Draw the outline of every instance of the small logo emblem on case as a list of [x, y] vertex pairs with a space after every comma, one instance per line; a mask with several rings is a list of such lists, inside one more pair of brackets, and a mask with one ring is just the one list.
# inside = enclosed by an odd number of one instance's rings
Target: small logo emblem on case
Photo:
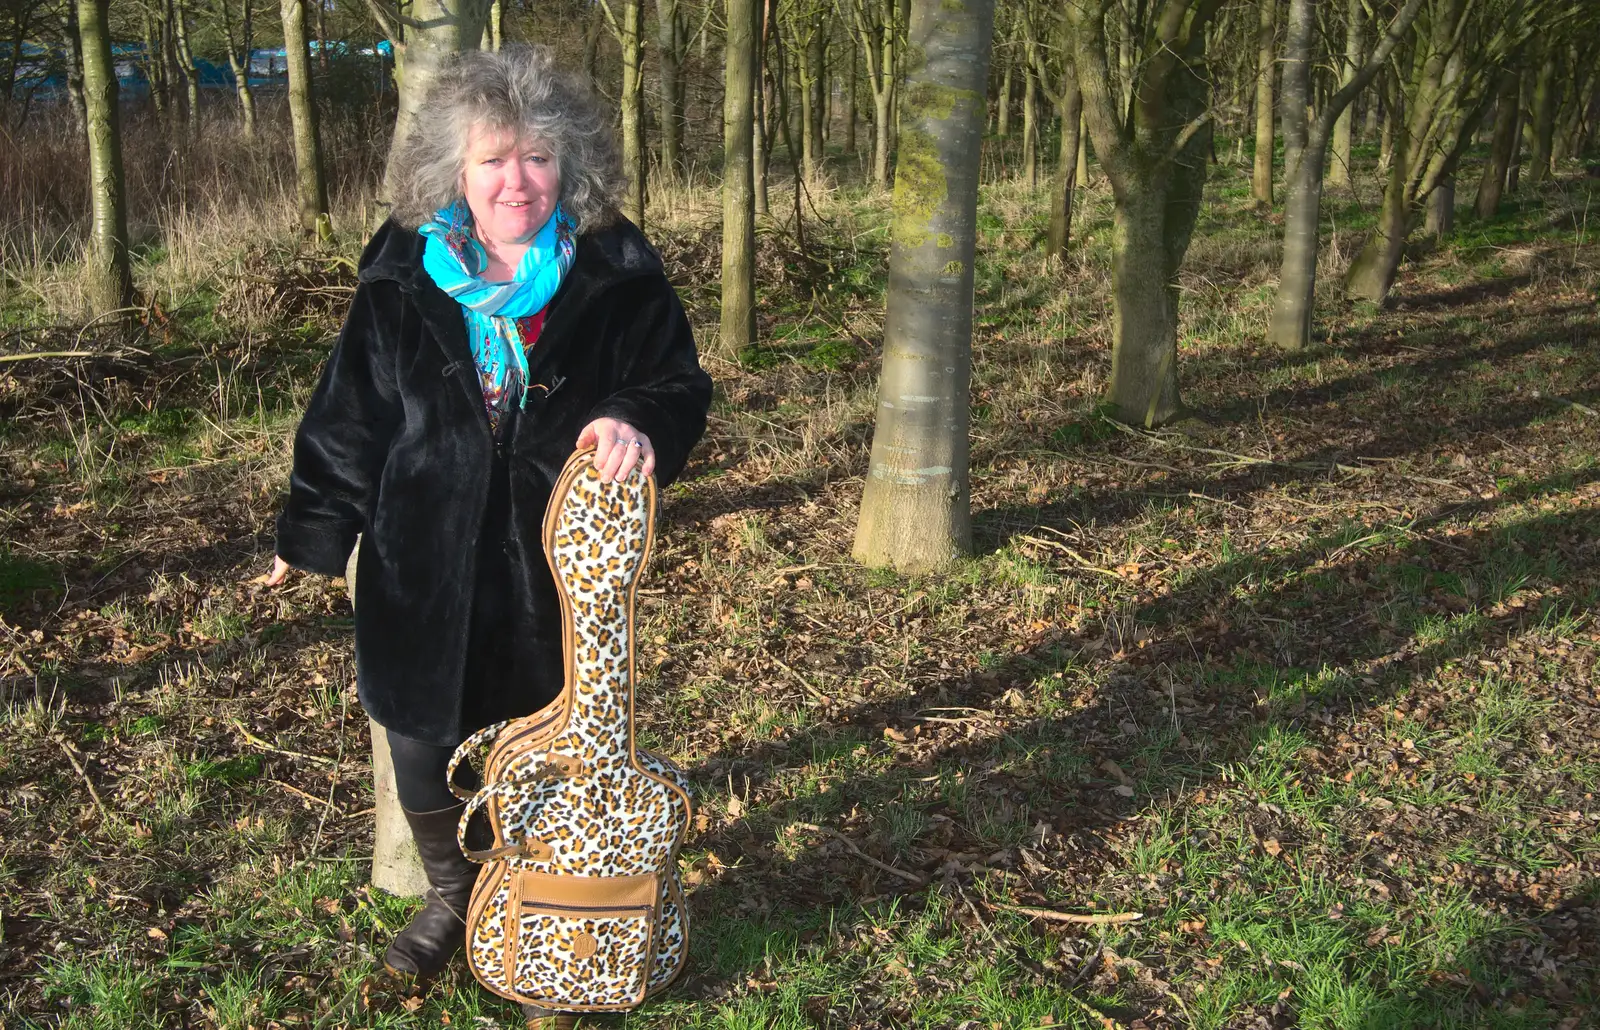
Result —
[[598, 942], [596, 938], [587, 933], [580, 932], [575, 938], [573, 944], [573, 949], [575, 957], [580, 960], [584, 960], [593, 956], [598, 950]]

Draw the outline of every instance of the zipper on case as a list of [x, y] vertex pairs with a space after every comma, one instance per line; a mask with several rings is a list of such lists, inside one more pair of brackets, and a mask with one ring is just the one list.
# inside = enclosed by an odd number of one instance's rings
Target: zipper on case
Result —
[[632, 905], [628, 906], [575, 906], [524, 899], [522, 903], [522, 909], [530, 910], [581, 914], [591, 916], [603, 914], [630, 914], [636, 916], [646, 915], [652, 910], [651, 906]]

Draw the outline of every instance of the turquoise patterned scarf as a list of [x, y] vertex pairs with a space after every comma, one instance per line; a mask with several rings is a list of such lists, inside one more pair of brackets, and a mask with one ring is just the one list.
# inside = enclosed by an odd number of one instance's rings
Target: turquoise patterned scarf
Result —
[[480, 278], [489, 258], [473, 234], [471, 213], [463, 200], [438, 211], [433, 220], [418, 229], [426, 239], [422, 267], [440, 288], [463, 306], [473, 354], [492, 419], [513, 396], [525, 404], [528, 371], [523, 330], [556, 293], [575, 256], [575, 227], [559, 205], [536, 235], [509, 282], [492, 282]]

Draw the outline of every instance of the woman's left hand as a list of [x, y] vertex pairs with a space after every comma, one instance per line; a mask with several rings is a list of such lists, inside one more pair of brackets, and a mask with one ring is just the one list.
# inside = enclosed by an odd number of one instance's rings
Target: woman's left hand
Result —
[[611, 418], [600, 418], [592, 422], [581, 431], [576, 443], [576, 448], [595, 446], [594, 464], [599, 471], [603, 482], [625, 479], [637, 464], [642, 476], [649, 476], [655, 469], [655, 453], [649, 438], [627, 423]]

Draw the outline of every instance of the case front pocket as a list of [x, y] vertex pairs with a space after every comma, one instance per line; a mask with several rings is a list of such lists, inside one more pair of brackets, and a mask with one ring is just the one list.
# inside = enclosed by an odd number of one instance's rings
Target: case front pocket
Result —
[[661, 880], [655, 875], [596, 878], [555, 875], [528, 871], [518, 873], [517, 940], [506, 956], [514, 965], [507, 978], [518, 995], [559, 1008], [628, 1008], [642, 1001], [655, 956], [653, 947]]

